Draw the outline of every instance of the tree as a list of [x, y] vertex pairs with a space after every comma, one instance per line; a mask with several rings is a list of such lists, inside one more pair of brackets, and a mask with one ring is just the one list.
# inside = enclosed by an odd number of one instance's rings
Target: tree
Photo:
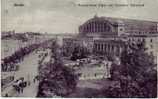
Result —
[[80, 52], [79, 51], [79, 46], [77, 47], [75, 47], [72, 53], [71, 60], [77, 60], [79, 57]]
[[[115, 73], [111, 74], [113, 75], [114, 78], [116, 76], [116, 80], [120, 82], [120, 88], [113, 87], [105, 91], [112, 90], [113, 94], [111, 94], [111, 97], [148, 97], [152, 98], [157, 96], [157, 71], [154, 69], [156, 65], [155, 65], [153, 60], [153, 56], [147, 54], [146, 52], [145, 43], [143, 42], [140, 43], [130, 43], [127, 45], [125, 47], [124, 51], [122, 52], [121, 59], [121, 65], [117, 66], [118, 65], [114, 65], [112, 66], [118, 69], [114, 69], [111, 71]], [[117, 71], [117, 76], [113, 74], [115, 74]], [[117, 92], [117, 94], [114, 93]]]
[[71, 60], [75, 60], [79, 59], [86, 58], [90, 52], [89, 53], [88, 49], [82, 46], [78, 46], [76, 47], [75, 47], [72, 53]]
[[[58, 49], [60, 49], [58, 45], [57, 46], [56, 42], [53, 42], [51, 50], [52, 53], [50, 62], [47, 65], [48, 72], [43, 76], [41, 81], [40, 82], [39, 87], [39, 91], [37, 95], [39, 97], [53, 97], [55, 95], [60, 96], [64, 97], [62, 96], [67, 96], [69, 94], [74, 90], [75, 90], [77, 83], [77, 78], [78, 78], [76, 74], [75, 76], [74, 70], [69, 68], [70, 67], [65, 67], [62, 62], [60, 50]], [[46, 93], [51, 93], [49, 94]]]

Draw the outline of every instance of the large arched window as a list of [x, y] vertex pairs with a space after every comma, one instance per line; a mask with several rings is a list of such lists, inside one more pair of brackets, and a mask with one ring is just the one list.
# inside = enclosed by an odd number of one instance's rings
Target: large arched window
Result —
[[110, 32], [111, 30], [111, 25], [108, 21], [104, 20], [93, 20], [93, 21], [86, 23], [83, 25], [83, 31], [89, 33], [90, 33], [94, 32], [92, 33], [97, 32], [95, 33], [99, 32], [103, 32], [101, 33], [106, 32]]

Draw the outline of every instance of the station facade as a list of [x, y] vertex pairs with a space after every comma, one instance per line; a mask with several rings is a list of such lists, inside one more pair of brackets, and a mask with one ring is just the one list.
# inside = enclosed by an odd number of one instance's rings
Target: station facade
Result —
[[132, 41], [139, 42], [143, 42], [145, 41], [146, 46], [148, 49], [148, 53], [155, 55], [157, 55], [158, 49], [158, 22], [146, 21], [137, 20], [127, 19], [116, 18], [106, 17], [102, 17], [94, 16], [94, 17], [86, 21], [86, 22], [79, 26], [79, 33], [77, 36], [69, 38], [64, 38], [63, 41], [63, 47], [64, 52], [68, 55], [70, 55], [76, 46], [81, 46], [85, 47], [91, 52], [97, 54], [99, 53], [103, 55], [109, 55], [107, 54], [113, 55], [120, 56], [125, 44], [124, 45], [125, 41], [131, 42]]

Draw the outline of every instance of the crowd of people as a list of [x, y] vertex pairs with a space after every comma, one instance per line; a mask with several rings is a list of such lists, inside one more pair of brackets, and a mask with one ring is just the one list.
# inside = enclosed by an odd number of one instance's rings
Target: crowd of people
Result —
[[[16, 65], [18, 65], [18, 63], [22, 62], [24, 58], [25, 57], [26, 57], [31, 53], [34, 51], [37, 53], [37, 52], [40, 47], [44, 48], [41, 46], [45, 45], [46, 42], [44, 42], [37, 44], [33, 44], [23, 48], [21, 48], [15, 52], [11, 55], [3, 59], [2, 60], [1, 66], [2, 68], [2, 72], [19, 71], [15, 69], [14, 70], [11, 68], [16, 68]], [[18, 79], [13, 79], [12, 82], [13, 80], [13, 84], [11, 84], [11, 85], [16, 93], [21, 94], [24, 92], [24, 89], [31, 85], [33, 83], [35, 83], [39, 81], [39, 77], [37, 74], [36, 76], [32, 77], [34, 76], [29, 77], [29, 79], [24, 77], [22, 77]], [[3, 95], [7, 97], [11, 96], [10, 93], [11, 92], [5, 92], [7, 93]]]
[[[21, 48], [15, 52], [11, 55], [3, 59], [2, 58], [1, 67], [2, 72], [6, 72], [17, 71], [19, 70], [19, 67], [18, 62], [19, 64], [22, 60], [23, 62], [24, 57], [26, 56], [35, 50], [39, 45], [37, 44], [34, 44], [27, 46], [23, 48]], [[5, 87], [9, 82], [10, 84], [10, 82], [15, 80], [14, 78], [14, 74], [13, 77], [13, 79], [9, 78], [9, 79], [4, 78], [6, 79], [2, 79], [2, 84], [1, 82], [2, 87]], [[16, 87], [17, 90], [19, 90], [22, 88]]]
[[31, 80], [33, 81], [27, 80], [23, 77], [20, 78], [13, 83], [13, 86], [17, 93], [19, 93], [19, 94], [24, 92], [24, 88], [26, 88], [26, 87], [31, 85], [31, 83], [36, 83], [39, 79], [38, 75], [36, 76]]
[[23, 48], [21, 48], [15, 52], [11, 55], [6, 57], [3, 59], [2, 60], [1, 67], [3, 72], [4, 71], [14, 71], [18, 70], [18, 65], [15, 65], [21, 61], [23, 61], [24, 57], [36, 49], [39, 45], [40, 44], [33, 44], [28, 46], [27, 46]]
[[[23, 77], [21, 77], [13, 82], [12, 86], [14, 91], [16, 94], [17, 95], [23, 94], [25, 89], [26, 88], [30, 86], [30, 85], [39, 81], [39, 76], [37, 75], [33, 77], [34, 78], [29, 80]], [[11, 94], [12, 93], [5, 93], [5, 97], [9, 97]]]
[[25, 82], [23, 77], [17, 80], [13, 83], [13, 86], [18, 93], [23, 93], [24, 88], [26, 87], [28, 83], [27, 82], [26, 80]]

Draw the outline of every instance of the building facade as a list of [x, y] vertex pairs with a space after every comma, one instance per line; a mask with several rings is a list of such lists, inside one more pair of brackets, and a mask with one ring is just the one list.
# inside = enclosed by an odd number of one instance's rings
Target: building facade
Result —
[[146, 46], [148, 49], [148, 51], [147, 52], [156, 56], [158, 51], [158, 22], [144, 21], [128, 19], [113, 18], [107, 17], [102, 17], [94, 16], [94, 17], [90, 19], [81, 25], [79, 27], [79, 33], [77, 36], [69, 38], [64, 38], [63, 42], [64, 52], [68, 54], [69, 55], [71, 54], [74, 48], [74, 47], [78, 46], [78, 45], [87, 47], [91, 52], [97, 54], [99, 53], [103, 55], [109, 55], [107, 54], [119, 56], [122, 51], [125, 45], [125, 41], [135, 41], [140, 42], [145, 41]]
[[99, 17], [95, 16], [94, 18], [90, 19], [84, 23], [80, 26], [79, 27], [79, 33], [83, 35], [92, 36], [94, 37], [95, 36], [107, 37], [108, 36], [112, 37], [113, 36], [120, 36], [122, 34], [157, 34], [158, 24], [157, 26], [158, 22], [144, 21], [137, 20], [125, 19], [118, 18], [104, 17]]

